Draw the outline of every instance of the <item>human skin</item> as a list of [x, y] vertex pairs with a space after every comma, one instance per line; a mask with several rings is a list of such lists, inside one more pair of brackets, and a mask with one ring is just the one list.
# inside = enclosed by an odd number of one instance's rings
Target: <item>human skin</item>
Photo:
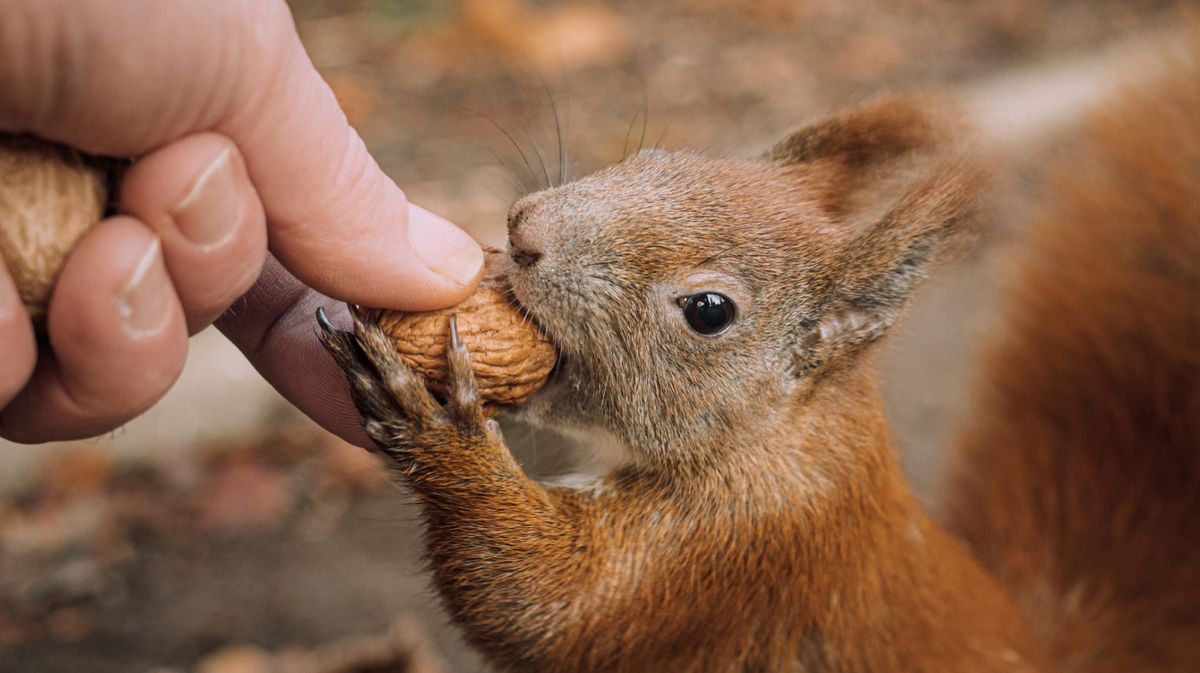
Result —
[[410, 203], [372, 159], [303, 49], [285, 1], [271, 0], [6, 0], [0, 20], [0, 131], [33, 134], [98, 154], [137, 158], [124, 178], [119, 214], [98, 223], [77, 245], [59, 277], [47, 314], [47, 342], [41, 348], [7, 271], [0, 273], [0, 437], [30, 443], [94, 436], [119, 426], [157, 402], [177, 378], [187, 354], [187, 337], [214, 322], [279, 391], [323, 426], [353, 441], [364, 443], [342, 376], [322, 353], [314, 335], [312, 309], [345, 301], [408, 310], [442, 308], [463, 299], [478, 283], [483, 258], [477, 243], [451, 223]]

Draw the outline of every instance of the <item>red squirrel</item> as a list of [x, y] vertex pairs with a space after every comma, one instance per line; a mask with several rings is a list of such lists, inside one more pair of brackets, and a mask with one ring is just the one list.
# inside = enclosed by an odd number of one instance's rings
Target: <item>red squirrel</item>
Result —
[[468, 344], [454, 337], [449, 351], [452, 391], [441, 401], [398, 360], [379, 328], [357, 320], [353, 334], [324, 323], [320, 337], [345, 370], [367, 431], [423, 505], [431, 573], [446, 606], [471, 641], [501, 670], [545, 672], [878, 672], [1194, 671], [1200, 663], [1200, 120], [1200, 40], [1192, 40], [1189, 54], [1098, 112], [1077, 143], [1087, 161], [1064, 162], [1030, 240], [1003, 331], [988, 358], [945, 508], [945, 529], [919, 506], [898, 468], [874, 375], [875, 347], [897, 319], [920, 277], [945, 248], [969, 233], [987, 162], [945, 104], [922, 97], [894, 97], [800, 128], [759, 158], [728, 161], [691, 152], [645, 151], [583, 179], [522, 198], [510, 210], [509, 276], [515, 298], [555, 342], [563, 357], [552, 380], [519, 411], [528, 420], [568, 431], [618, 459], [612, 471], [576, 488], [541, 484], [525, 475], [506, 447], [496, 423], [483, 415], [470, 373]]

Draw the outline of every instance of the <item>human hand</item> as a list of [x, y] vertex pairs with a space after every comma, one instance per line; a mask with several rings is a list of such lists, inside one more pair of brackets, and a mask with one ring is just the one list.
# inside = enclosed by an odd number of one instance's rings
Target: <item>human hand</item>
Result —
[[342, 378], [319, 351], [307, 307], [321, 295], [376, 306], [416, 310], [448, 306], [468, 295], [480, 276], [483, 255], [473, 240], [448, 222], [412, 205], [376, 165], [304, 52], [285, 2], [272, 0], [8, 0], [0, 26], [0, 131], [32, 133], [94, 154], [138, 157], [124, 178], [120, 215], [98, 223], [78, 244], [61, 273], [47, 313], [48, 349], [38, 350], [31, 325], [7, 273], [0, 274], [0, 435], [23, 443], [83, 437], [106, 432], [144, 411], [165, 393], [183, 368], [188, 336], [210, 323], [259, 279], [268, 244], [272, 255], [268, 270], [239, 307], [219, 325], [276, 387], [319, 421], [346, 436], [360, 439]]

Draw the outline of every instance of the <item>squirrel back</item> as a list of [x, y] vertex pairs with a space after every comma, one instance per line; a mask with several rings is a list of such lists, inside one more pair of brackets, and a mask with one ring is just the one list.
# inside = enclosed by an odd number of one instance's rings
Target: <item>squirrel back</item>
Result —
[[1047, 646], [1055, 671], [1195, 671], [1200, 659], [1200, 388], [1200, 21], [1192, 20], [1178, 50], [1159, 63], [1159, 77], [1141, 80], [1093, 114], [1072, 149], [1050, 173], [1049, 198], [1030, 228], [1021, 267], [1009, 295], [1005, 324], [988, 355], [974, 412], [963, 433], [946, 504], [947, 523], [1016, 600], [1028, 623]]

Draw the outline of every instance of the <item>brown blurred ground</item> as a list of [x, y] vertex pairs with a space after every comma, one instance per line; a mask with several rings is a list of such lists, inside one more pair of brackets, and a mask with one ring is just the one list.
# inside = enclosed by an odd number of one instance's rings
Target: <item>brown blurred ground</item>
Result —
[[[504, 213], [517, 194], [559, 180], [559, 119], [566, 177], [587, 173], [643, 143], [749, 155], [807, 117], [879, 91], [912, 86], [966, 87], [1039, 64], [1070, 60], [1159, 21], [1167, 2], [998, 0], [812, 0], [611, 2], [295, 0], [301, 36], [382, 165], [417, 202], [456, 220], [485, 242], [498, 243]], [[330, 439], [291, 412], [216, 335], [198, 337], [185, 380], [159, 409], [110, 438], [48, 449], [0, 446], [4, 497], [0, 502], [0, 671], [108, 671], [189, 670], [222, 647], [248, 644], [295, 654], [348, 636], [383, 633], [400, 614], [416, 613], [456, 671], [483, 670], [443, 618], [422, 574], [416, 512], [364, 454]], [[888, 349], [883, 383], [907, 468], [919, 490], [928, 495], [953, 426], [965, 406], [972, 345], [986, 331], [993, 301], [992, 268], [1002, 261], [1000, 232], [930, 283]], [[1020, 209], [1006, 203], [995, 223], [1002, 230]], [[552, 438], [533, 440], [538, 454], [552, 453]], [[210, 661], [208, 673], [232, 672], [231, 664]]]

